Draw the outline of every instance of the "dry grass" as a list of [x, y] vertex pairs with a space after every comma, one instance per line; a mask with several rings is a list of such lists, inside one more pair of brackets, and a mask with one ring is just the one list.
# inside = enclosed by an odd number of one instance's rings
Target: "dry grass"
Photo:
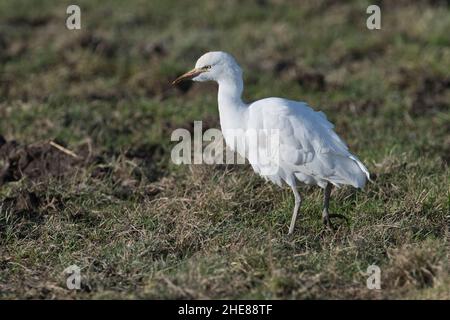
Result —
[[[306, 1], [296, 6], [287, 1], [201, 2], [196, 4], [148, 1], [94, 3], [79, 0], [83, 13], [83, 30], [69, 33], [63, 26], [65, 7], [51, 0], [0, 2], [0, 134], [0, 236], [0, 298], [146, 298], [365, 299], [449, 299], [449, 228], [450, 74], [443, 66], [450, 65], [449, 4], [423, 0], [416, 4], [382, 1], [383, 30], [370, 32], [365, 27], [367, 1]], [[193, 120], [204, 120], [204, 128], [219, 127], [214, 85], [170, 87], [169, 81], [190, 67], [201, 52], [219, 49], [232, 52], [244, 67], [247, 100], [278, 95], [306, 101], [327, 113], [351, 148], [368, 166], [375, 180], [362, 192], [347, 188], [332, 191], [332, 210], [349, 218], [334, 234], [323, 228], [320, 217], [322, 194], [318, 188], [300, 187], [304, 203], [294, 236], [286, 236], [293, 204], [291, 192], [266, 183], [247, 166], [176, 166], [170, 162], [170, 133], [176, 128], [192, 129]], [[67, 290], [63, 270], [74, 263], [82, 268], [82, 288], [78, 291]], [[367, 290], [365, 272], [371, 263], [381, 267], [381, 290]], [[47, 141], [53, 141], [65, 149], [50, 147]], [[80, 159], [60, 150], [72, 150]]]

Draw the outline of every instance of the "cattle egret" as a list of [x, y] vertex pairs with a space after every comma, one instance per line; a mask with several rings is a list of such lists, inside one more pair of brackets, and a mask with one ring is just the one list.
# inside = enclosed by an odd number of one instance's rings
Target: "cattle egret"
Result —
[[[370, 175], [366, 167], [356, 156], [349, 152], [348, 147], [334, 131], [334, 125], [328, 121], [325, 114], [320, 111], [315, 111], [305, 103], [281, 98], [272, 97], [259, 100], [249, 104], [244, 103], [241, 98], [243, 87], [242, 70], [235, 60], [230, 54], [223, 52], [208, 52], [199, 58], [194, 69], [177, 78], [173, 84], [189, 79], [196, 81], [214, 81], [218, 83], [218, 105], [221, 129], [226, 143], [231, 149], [247, 159], [256, 173], [281, 186], [285, 182], [293, 191], [295, 203], [288, 234], [292, 234], [302, 200], [296, 186], [297, 180], [309, 185], [317, 185], [324, 189], [324, 194], [322, 218], [325, 225], [333, 229], [330, 218], [337, 215], [329, 215], [329, 202], [332, 186], [350, 185], [356, 188], [363, 188]], [[250, 130], [266, 132], [277, 129], [279, 142], [268, 154], [265, 158], [258, 153], [267, 154], [267, 143], [258, 142], [256, 149], [248, 145], [253, 141], [249, 134]], [[233, 132], [237, 131], [241, 133], [236, 142]], [[274, 161], [272, 154], [277, 154], [278, 158]]]

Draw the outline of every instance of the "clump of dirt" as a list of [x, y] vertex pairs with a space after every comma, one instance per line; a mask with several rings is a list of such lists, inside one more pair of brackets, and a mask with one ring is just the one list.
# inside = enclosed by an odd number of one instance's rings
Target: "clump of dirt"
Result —
[[79, 44], [82, 48], [88, 49], [93, 52], [98, 53], [107, 57], [114, 57], [118, 49], [117, 44], [109, 40], [102, 36], [90, 32], [84, 34], [80, 37]]
[[21, 145], [15, 141], [7, 141], [2, 137], [0, 137], [0, 186], [6, 182], [17, 181], [25, 177], [33, 181], [42, 181], [49, 178], [56, 178], [68, 175], [72, 173], [81, 165], [85, 163], [85, 158], [81, 155], [73, 154], [63, 151], [64, 149], [58, 148], [60, 145], [48, 142], [41, 142], [28, 145]]
[[322, 73], [314, 71], [308, 71], [310, 72], [305, 72], [299, 73], [297, 77], [296, 78], [297, 83], [301, 86], [308, 89], [312, 90], [323, 91], [326, 89], [326, 84], [325, 77]]
[[414, 94], [413, 102], [412, 102], [410, 110], [411, 114], [417, 116], [434, 113], [441, 111], [450, 109], [450, 104], [449, 100], [450, 94], [450, 77], [432, 76], [427, 76], [422, 79], [422, 81]]
[[274, 71], [276, 75], [278, 75], [291, 69], [295, 69], [298, 67], [297, 66], [294, 60], [288, 59], [279, 59], [273, 66], [273, 71]]
[[382, 43], [376, 43], [363, 47], [357, 47], [346, 50], [340, 54], [336, 54], [336, 58], [334, 60], [336, 65], [340, 65], [349, 64], [354, 62], [358, 62], [364, 60], [369, 60], [371, 61], [383, 57], [383, 56], [387, 49], [386, 44]]
[[[41, 142], [25, 145], [21, 144], [16, 141], [7, 141], [4, 137], [0, 136], [0, 186], [7, 183], [24, 179], [26, 187], [17, 189], [6, 197], [1, 200], [2, 209], [14, 213], [14, 216], [22, 222], [14, 222], [18, 226], [19, 233], [26, 237], [27, 231], [26, 224], [39, 222], [43, 221], [44, 217], [43, 212], [49, 209], [58, 207], [62, 205], [62, 201], [55, 196], [48, 197], [43, 190], [46, 190], [47, 183], [51, 179], [68, 177], [73, 174], [78, 170], [87, 165], [91, 160], [89, 149], [83, 146], [77, 149], [75, 153], [61, 145], [63, 143], [47, 142]], [[0, 221], [0, 232], [8, 224], [13, 222]]]
[[18, 39], [12, 40], [5, 34], [0, 32], [0, 62], [6, 62], [11, 59], [16, 58], [20, 56], [25, 53], [28, 48], [27, 42], [23, 39]]
[[0, 33], [0, 52], [4, 52], [8, 46], [8, 44], [6, 38], [3, 34]]
[[46, 25], [52, 20], [52, 16], [15, 16], [8, 19], [6, 20], [7, 24], [16, 27], [34, 27], [32, 28], [41, 27]]
[[281, 76], [285, 79], [295, 81], [302, 87], [311, 90], [324, 91], [327, 87], [326, 79], [324, 74], [318, 71], [309, 69], [298, 65], [293, 59], [281, 59], [272, 64], [271, 69], [277, 76]]
[[165, 151], [161, 145], [153, 144], [142, 144], [119, 154], [93, 154], [90, 145], [86, 144], [79, 147], [74, 152], [54, 142], [41, 142], [28, 145], [22, 145], [15, 141], [7, 141], [0, 135], [0, 185], [25, 178], [27, 187], [2, 200], [3, 208], [13, 212], [28, 220], [35, 220], [42, 212], [63, 206], [64, 200], [57, 195], [43, 194], [48, 182], [52, 179], [66, 180], [72, 178], [76, 172], [90, 168], [94, 169], [90, 172], [90, 177], [97, 179], [109, 179], [113, 183], [112, 194], [116, 197], [122, 199], [128, 199], [135, 196], [152, 196], [160, 192], [147, 183], [157, 181], [163, 174], [158, 161], [162, 159]]
[[150, 43], [146, 43], [142, 44], [139, 48], [140, 53], [146, 58], [160, 58], [166, 56], [167, 56], [168, 52], [167, 45], [163, 42], [154, 42]]

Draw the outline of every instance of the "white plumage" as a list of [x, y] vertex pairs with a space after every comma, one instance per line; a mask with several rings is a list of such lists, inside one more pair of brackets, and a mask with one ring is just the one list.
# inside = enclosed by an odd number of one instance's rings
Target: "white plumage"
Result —
[[[315, 111], [305, 103], [279, 98], [266, 98], [246, 105], [241, 99], [243, 85], [241, 69], [232, 56], [224, 52], [208, 52], [199, 58], [194, 69], [178, 78], [174, 83], [187, 79], [198, 81], [215, 81], [219, 84], [218, 101], [221, 129], [228, 146], [247, 159], [256, 173], [281, 186], [283, 181], [291, 187], [295, 197], [295, 204], [289, 232], [292, 234], [301, 200], [295, 184], [297, 180], [309, 185], [317, 185], [325, 189], [322, 215], [324, 222], [331, 227], [330, 216], [328, 210], [331, 186], [351, 185], [356, 188], [363, 188], [370, 175], [363, 163], [354, 155], [350, 153], [347, 146], [334, 131], [334, 125], [328, 121], [324, 113]], [[278, 137], [277, 143], [270, 143], [270, 138]]]

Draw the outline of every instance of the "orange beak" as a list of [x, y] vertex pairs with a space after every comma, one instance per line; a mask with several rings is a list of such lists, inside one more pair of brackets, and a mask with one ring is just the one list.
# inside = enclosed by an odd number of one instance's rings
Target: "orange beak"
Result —
[[172, 84], [173, 85], [177, 84], [182, 81], [191, 79], [204, 72], [204, 70], [194, 68], [190, 71], [182, 75], [173, 81]]

